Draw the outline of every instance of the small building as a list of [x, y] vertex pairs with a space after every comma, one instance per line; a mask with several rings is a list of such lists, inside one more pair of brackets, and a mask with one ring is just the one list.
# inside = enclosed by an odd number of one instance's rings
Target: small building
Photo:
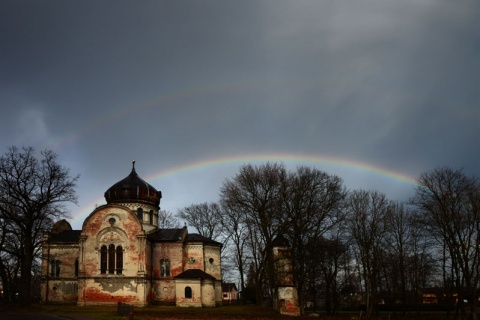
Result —
[[235, 283], [222, 283], [222, 291], [223, 299], [224, 303], [229, 303], [236, 302], [238, 299], [238, 291], [236, 286]]
[[163, 229], [158, 228], [158, 216], [162, 194], [138, 176], [133, 162], [132, 171], [127, 177], [116, 183], [105, 192], [106, 205], [100, 206], [93, 210], [83, 223], [81, 230], [73, 230], [70, 224], [64, 220], [55, 223], [51, 231], [44, 235], [42, 253], [41, 299], [43, 303], [76, 303], [81, 306], [88, 305], [111, 305], [121, 302], [143, 307], [152, 302], [182, 306], [211, 307], [222, 304], [222, 287], [220, 251], [222, 244], [197, 234], [189, 234], [187, 228]]
[[300, 310], [298, 300], [298, 294], [296, 286], [294, 284], [294, 275], [292, 261], [292, 252], [288, 240], [283, 236], [279, 234], [272, 242], [272, 246], [274, 261], [275, 273], [276, 293], [274, 297], [274, 306], [281, 314], [293, 316], [300, 316]]

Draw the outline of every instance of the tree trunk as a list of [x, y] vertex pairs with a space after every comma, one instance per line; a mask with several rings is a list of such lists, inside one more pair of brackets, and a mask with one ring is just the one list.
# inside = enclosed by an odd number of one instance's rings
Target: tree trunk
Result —
[[5, 266], [1, 260], [0, 261], [0, 278], [2, 282], [3, 286], [3, 293], [2, 297], [4, 303], [8, 303], [11, 302], [10, 290], [11, 284]]
[[24, 251], [24, 255], [21, 259], [21, 267], [20, 290], [19, 294], [20, 296], [20, 305], [27, 306], [31, 305], [31, 285], [32, 275], [33, 249], [31, 235], [25, 235]]

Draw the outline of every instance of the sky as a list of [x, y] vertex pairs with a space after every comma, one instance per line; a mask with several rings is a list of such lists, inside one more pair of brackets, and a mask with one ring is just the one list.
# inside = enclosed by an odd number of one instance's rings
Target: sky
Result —
[[80, 178], [78, 182], [78, 205], [69, 204], [72, 228], [80, 229], [83, 221], [96, 206], [106, 203], [102, 195], [108, 188], [129, 174], [134, 160], [137, 173], [163, 194], [161, 208], [176, 214], [180, 208], [196, 203], [218, 201], [220, 188], [226, 179], [233, 179], [243, 164], [284, 163], [290, 171], [304, 165], [340, 176], [348, 189], [378, 190], [393, 200], [405, 201], [414, 194], [415, 180], [421, 173], [443, 166], [464, 170], [466, 174], [480, 177], [480, 52], [480, 1], [422, 0], [294, 0], [102, 1], [36, 1], [2, 0], [0, 7], [0, 153], [5, 154], [9, 146], [33, 146], [37, 152], [47, 149], [57, 152], [59, 162]]

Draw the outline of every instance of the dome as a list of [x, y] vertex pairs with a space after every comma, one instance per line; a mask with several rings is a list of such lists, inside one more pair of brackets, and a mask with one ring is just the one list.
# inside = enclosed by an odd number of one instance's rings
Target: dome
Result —
[[71, 231], [72, 229], [71, 225], [70, 224], [67, 220], [63, 219], [53, 224], [51, 231], [52, 234], [58, 234], [64, 231]]
[[162, 196], [161, 192], [156, 190], [155, 188], [139, 177], [135, 170], [135, 161], [133, 161], [132, 170], [130, 174], [127, 177], [111, 186], [104, 194], [107, 204], [116, 203], [132, 202], [149, 204], [158, 207]]

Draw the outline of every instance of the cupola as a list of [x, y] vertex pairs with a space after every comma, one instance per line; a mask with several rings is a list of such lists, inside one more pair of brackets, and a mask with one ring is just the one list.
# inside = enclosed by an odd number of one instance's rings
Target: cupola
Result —
[[138, 203], [151, 205], [159, 208], [160, 200], [162, 196], [161, 192], [157, 190], [137, 175], [135, 168], [135, 160], [132, 163], [132, 172], [125, 178], [116, 183], [107, 190], [104, 195], [107, 202], [107, 204], [118, 203]]

